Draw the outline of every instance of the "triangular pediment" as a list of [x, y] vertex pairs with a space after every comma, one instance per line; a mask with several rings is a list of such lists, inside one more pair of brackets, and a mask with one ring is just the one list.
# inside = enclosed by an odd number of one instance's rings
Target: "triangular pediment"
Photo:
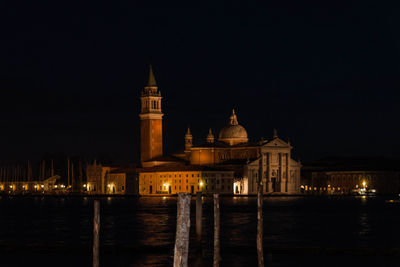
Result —
[[264, 144], [263, 143], [263, 147], [290, 147], [290, 145], [286, 142], [282, 140], [279, 138], [275, 138], [271, 140]]

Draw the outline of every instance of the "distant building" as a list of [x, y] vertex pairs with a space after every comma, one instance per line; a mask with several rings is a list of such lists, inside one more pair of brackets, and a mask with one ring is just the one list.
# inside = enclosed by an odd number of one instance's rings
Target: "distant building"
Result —
[[59, 184], [60, 177], [59, 175], [55, 175], [42, 181], [6, 181], [0, 182], [0, 192], [5, 192], [11, 194], [19, 194], [36, 193], [40, 193], [53, 194], [58, 193], [65, 192], [65, 187], [63, 184]]
[[400, 193], [400, 170], [395, 167], [399, 164], [390, 160], [376, 158], [354, 159], [333, 158], [333, 159], [307, 163], [302, 172], [301, 188], [303, 193], [308, 194], [352, 194], [356, 190], [360, 190], [364, 188], [376, 190], [376, 194], [396, 194]]
[[106, 178], [106, 174], [111, 171], [112, 168], [109, 166], [103, 166], [102, 164], [98, 164], [95, 159], [94, 164], [89, 164], [86, 168], [86, 178], [87, 182], [86, 185], [86, 189], [87, 193], [92, 194], [106, 194], [107, 188]]
[[125, 167], [120, 167], [104, 166], [94, 161], [94, 163], [88, 165], [86, 170], [87, 182], [85, 185], [87, 194], [91, 194], [138, 194], [138, 178], [135, 166]]

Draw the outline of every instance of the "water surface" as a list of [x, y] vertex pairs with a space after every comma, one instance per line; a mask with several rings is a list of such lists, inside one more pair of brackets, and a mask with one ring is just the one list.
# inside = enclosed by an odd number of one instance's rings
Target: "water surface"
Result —
[[[396, 266], [400, 258], [400, 203], [387, 203], [383, 197], [272, 197], [264, 199], [264, 241], [266, 266], [337, 266], [341, 264], [349, 264], [369, 266]], [[84, 197], [4, 197], [0, 198], [0, 266], [24, 266], [29, 265], [52, 266], [91, 266], [93, 199]], [[117, 197], [101, 199], [101, 266], [172, 266], [176, 221], [176, 197], [157, 197], [127, 198]], [[256, 199], [252, 197], [221, 197], [221, 266], [256, 266]], [[203, 225], [203, 239], [201, 245], [195, 242], [195, 202], [192, 201], [191, 213], [190, 266], [212, 266], [213, 246], [213, 208], [212, 199], [204, 198]]]

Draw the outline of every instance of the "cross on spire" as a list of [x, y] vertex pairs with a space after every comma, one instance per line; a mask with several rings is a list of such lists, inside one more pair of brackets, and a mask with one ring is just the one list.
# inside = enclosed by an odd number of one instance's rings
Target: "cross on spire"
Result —
[[275, 127], [273, 130], [273, 136], [274, 140], [276, 138], [278, 138], [277, 130]]

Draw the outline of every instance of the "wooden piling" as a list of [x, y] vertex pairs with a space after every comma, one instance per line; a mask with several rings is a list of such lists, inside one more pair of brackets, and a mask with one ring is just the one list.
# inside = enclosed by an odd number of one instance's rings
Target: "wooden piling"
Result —
[[202, 238], [202, 194], [201, 192], [197, 192], [196, 201], [196, 231], [197, 241], [199, 241], [200, 242]]
[[188, 267], [189, 238], [190, 224], [190, 207], [191, 195], [187, 193], [178, 193], [177, 214], [177, 219], [176, 236], [174, 252], [174, 267]]
[[263, 187], [261, 178], [259, 178], [259, 180], [257, 184], [257, 236], [256, 240], [257, 244], [258, 266], [259, 267], [264, 267], [263, 246], [263, 214], [262, 210], [263, 206]]
[[214, 199], [214, 247], [213, 266], [215, 267], [219, 267], [220, 261], [220, 217], [219, 198], [219, 194], [215, 194], [213, 195]]
[[68, 156], [67, 158], [67, 188], [69, 187], [70, 183], [70, 160]]
[[100, 222], [100, 200], [94, 200], [94, 218], [93, 245], [93, 267], [99, 267], [99, 242]]

